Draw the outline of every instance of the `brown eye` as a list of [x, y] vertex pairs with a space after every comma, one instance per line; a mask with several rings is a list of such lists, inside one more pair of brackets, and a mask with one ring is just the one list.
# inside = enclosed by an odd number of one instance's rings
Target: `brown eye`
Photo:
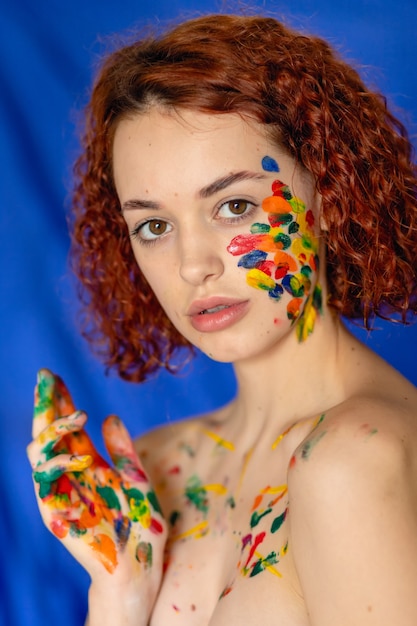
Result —
[[240, 215], [246, 212], [248, 208], [249, 203], [247, 201], [243, 200], [233, 200], [228, 203], [229, 207], [229, 209], [232, 213], [236, 215]]
[[149, 233], [155, 236], [157, 236], [163, 234], [166, 230], [167, 226], [166, 222], [163, 222], [159, 220], [152, 220], [147, 223]]
[[144, 243], [151, 242], [168, 233], [172, 230], [172, 226], [167, 222], [163, 220], [157, 219], [150, 219], [136, 228], [134, 233], [137, 238]]
[[240, 218], [238, 217], [249, 215], [254, 207], [254, 204], [247, 200], [241, 199], [233, 199], [235, 200], [230, 200], [221, 205], [218, 211], [218, 217], [224, 219], [233, 220], [233, 218]]

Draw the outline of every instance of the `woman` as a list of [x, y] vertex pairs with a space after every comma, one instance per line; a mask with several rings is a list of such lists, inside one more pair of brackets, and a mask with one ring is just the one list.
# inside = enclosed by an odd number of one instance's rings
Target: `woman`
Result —
[[34, 440], [28, 447], [40, 509], [46, 524], [90, 574], [89, 624], [276, 624], [295, 626], [415, 625], [417, 569], [417, 392], [410, 383], [348, 333], [339, 317], [360, 318], [368, 328], [376, 315], [406, 321], [416, 312], [417, 223], [415, 170], [405, 129], [387, 110], [383, 98], [367, 90], [354, 70], [341, 61], [322, 40], [298, 34], [269, 18], [214, 15], [184, 23], [163, 36], [135, 43], [112, 54], [102, 66], [91, 98], [74, 202], [74, 266], [83, 286], [90, 338], [124, 379], [140, 382], [162, 365], [170, 369], [174, 352], [195, 346], [217, 361], [233, 362], [238, 383], [237, 398], [216, 412], [155, 430], [133, 444], [119, 419], [110, 415], [102, 429], [113, 467], [99, 457], [84, 431], [86, 415], [76, 410], [62, 381], [46, 370], [40, 371], [35, 396]]

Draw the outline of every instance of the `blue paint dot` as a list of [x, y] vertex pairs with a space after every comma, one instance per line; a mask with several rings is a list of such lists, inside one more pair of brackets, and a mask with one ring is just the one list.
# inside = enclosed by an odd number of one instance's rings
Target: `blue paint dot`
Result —
[[276, 284], [274, 288], [270, 290], [268, 294], [270, 298], [276, 301], [279, 301], [284, 291], [280, 284]]
[[278, 164], [275, 159], [269, 156], [265, 156], [262, 160], [262, 167], [264, 171], [275, 172], [279, 172], [279, 168]]
[[243, 267], [246, 269], [251, 269], [256, 268], [258, 264], [265, 260], [267, 257], [267, 253], [259, 250], [253, 250], [242, 257], [238, 262], [238, 266]]

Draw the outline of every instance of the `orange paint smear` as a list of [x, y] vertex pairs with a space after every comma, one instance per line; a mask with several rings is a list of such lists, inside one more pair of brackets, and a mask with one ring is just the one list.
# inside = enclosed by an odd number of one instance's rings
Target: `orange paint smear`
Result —
[[108, 535], [102, 534], [97, 534], [89, 544], [96, 553], [97, 557], [109, 573], [113, 573], [117, 565], [117, 553], [115, 543]]
[[69, 524], [67, 522], [60, 520], [53, 520], [51, 523], [50, 528], [54, 535], [61, 539], [65, 538], [68, 533], [69, 528]]
[[[279, 267], [283, 266], [288, 267], [288, 271], [293, 272], [298, 271], [298, 265], [296, 259], [291, 255], [279, 249], [274, 256], [274, 260], [275, 264]], [[275, 247], [274, 251], [277, 249]]]
[[293, 210], [289, 202], [282, 197], [278, 196], [271, 196], [264, 199], [262, 203], [262, 208], [265, 212], [272, 213], [288, 213]]

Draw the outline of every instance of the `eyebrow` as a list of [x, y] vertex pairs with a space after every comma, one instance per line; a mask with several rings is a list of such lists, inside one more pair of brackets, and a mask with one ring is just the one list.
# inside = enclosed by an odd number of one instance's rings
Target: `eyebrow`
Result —
[[[201, 198], [205, 199], [225, 189], [234, 183], [246, 180], [266, 180], [266, 175], [260, 173], [243, 170], [221, 177], [199, 190], [198, 195]], [[160, 204], [154, 201], [137, 199], [125, 201], [121, 207], [122, 212], [133, 209], [143, 209], [160, 210], [161, 208]]]

